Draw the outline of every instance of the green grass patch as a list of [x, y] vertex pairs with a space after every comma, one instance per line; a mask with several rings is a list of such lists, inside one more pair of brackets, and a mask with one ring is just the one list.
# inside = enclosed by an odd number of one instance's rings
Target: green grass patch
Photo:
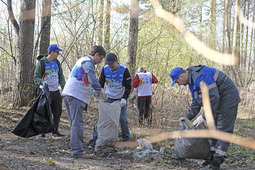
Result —
[[[232, 144], [231, 144], [226, 155], [229, 157], [230, 157], [240, 160], [238, 159], [244, 158], [248, 160], [251, 160], [251, 162], [255, 161], [255, 150], [243, 147], [238, 145]], [[254, 156], [251, 156], [252, 155]]]

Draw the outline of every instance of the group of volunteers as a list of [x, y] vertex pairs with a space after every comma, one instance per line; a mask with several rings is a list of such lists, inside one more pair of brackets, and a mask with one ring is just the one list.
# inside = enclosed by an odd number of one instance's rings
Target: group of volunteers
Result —
[[[133, 87], [138, 89], [138, 94], [137, 103], [139, 114], [138, 120], [140, 125], [144, 124], [146, 119], [149, 126], [152, 122], [152, 115], [150, 110], [152, 91], [152, 83], [158, 83], [157, 78], [151, 73], [142, 68], [138, 69], [137, 74], [133, 80], [127, 67], [119, 63], [117, 55], [113, 53], [106, 54], [104, 48], [100, 45], [93, 46], [87, 56], [78, 59], [71, 72], [66, 83], [61, 66], [57, 58], [62, 50], [55, 44], [51, 44], [48, 49], [48, 54], [40, 59], [44, 64], [45, 69], [42, 69], [42, 64], [38, 61], [34, 74], [34, 80], [36, 84], [41, 85], [45, 81], [48, 85], [51, 97], [51, 109], [53, 114], [54, 130], [50, 136], [65, 136], [58, 131], [62, 108], [62, 97], [63, 97], [68, 116], [71, 126], [70, 149], [73, 157], [78, 158], [83, 156], [83, 149], [84, 145], [83, 138], [84, 127], [83, 122], [83, 112], [87, 107], [92, 91], [95, 97], [106, 96], [105, 102], [111, 103], [115, 101], [120, 101], [121, 111], [119, 121], [121, 128], [123, 141], [130, 141], [130, 133], [127, 118], [127, 100]], [[200, 86], [201, 82], [206, 83], [209, 92], [211, 107], [217, 129], [223, 132], [233, 133], [238, 107], [240, 100], [238, 89], [230, 78], [222, 72], [216, 69], [202, 65], [189, 67], [185, 70], [179, 67], [174, 68], [169, 75], [173, 81], [172, 86], [176, 83], [179, 85], [188, 85], [192, 96], [192, 103], [189, 108], [186, 117], [190, 120], [196, 117], [192, 125], [197, 126], [206, 121], [204, 113], [196, 118], [203, 104], [202, 101], [202, 94]], [[221, 140], [213, 139], [211, 143], [211, 151], [212, 155], [210, 160], [206, 160], [203, 164], [203, 169], [220, 169], [220, 165], [224, 162], [225, 155], [229, 147], [229, 143]], [[105, 65], [102, 70], [98, 80], [95, 73], [95, 65], [101, 63], [105, 57]], [[60, 85], [63, 90], [61, 95], [58, 86]], [[40, 137], [45, 137], [45, 134], [40, 134]]]

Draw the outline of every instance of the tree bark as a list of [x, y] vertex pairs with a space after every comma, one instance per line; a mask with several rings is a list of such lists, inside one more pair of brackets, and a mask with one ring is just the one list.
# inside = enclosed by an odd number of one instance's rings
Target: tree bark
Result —
[[98, 43], [96, 44], [101, 45], [103, 44], [103, 22], [104, 6], [104, 0], [100, 0], [99, 10], [98, 25]]
[[17, 46], [18, 48], [17, 52], [16, 79], [16, 83], [14, 87], [14, 98], [13, 107], [16, 108], [21, 106], [25, 106], [32, 100], [33, 96], [34, 87], [33, 80], [33, 65], [32, 61], [33, 53], [34, 31], [35, 19], [35, 5], [36, 1], [26, 0], [22, 0], [21, 4], [20, 15], [19, 27], [18, 42]]
[[104, 34], [104, 47], [106, 51], [107, 54], [110, 50], [110, 31], [111, 15], [111, 0], [106, 0], [106, 5], [105, 20], [105, 25], [104, 29], [105, 27]]
[[47, 54], [47, 50], [49, 45], [50, 45], [50, 39], [51, 21], [51, 0], [43, 0], [42, 9], [41, 26], [41, 33], [40, 48], [39, 53], [42, 54]]
[[210, 21], [209, 25], [210, 29], [209, 27], [210, 32], [209, 33], [209, 37], [208, 41], [209, 41], [208, 45], [213, 49], [216, 50], [216, 4], [215, 0], [210, 0]]
[[[253, 37], [254, 32], [252, 28], [251, 30], [250, 43], [249, 57], [248, 64], [248, 70], [249, 72], [253, 69], [251, 69], [251, 64], [252, 50], [254, 39], [254, 35]], [[255, 5], [253, 5], [253, 13], [252, 22], [255, 22]]]
[[129, 68], [132, 78], [133, 78], [135, 74], [136, 60], [137, 45], [138, 37], [138, 25], [139, 7], [139, 0], [131, 0], [130, 3], [130, 17], [129, 34], [128, 51], [128, 57], [127, 64]]

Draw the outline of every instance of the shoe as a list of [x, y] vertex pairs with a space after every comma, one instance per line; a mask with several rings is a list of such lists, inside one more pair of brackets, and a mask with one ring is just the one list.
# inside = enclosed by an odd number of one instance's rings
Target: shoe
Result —
[[200, 170], [220, 170], [220, 166], [215, 166], [210, 164], [204, 167], [199, 169]]
[[73, 155], [72, 158], [77, 159], [82, 159], [86, 157], [82, 154], [80, 155]]
[[46, 137], [44, 133], [40, 134], [37, 136], [40, 138], [45, 138]]
[[88, 155], [80, 154], [82, 155], [73, 155], [72, 158], [77, 159], [90, 159], [94, 156]]
[[54, 133], [51, 133], [51, 136], [54, 137], [62, 137], [66, 135], [59, 133], [58, 131]]
[[209, 165], [210, 164], [212, 160], [207, 160], [203, 162], [202, 165], [203, 167]]

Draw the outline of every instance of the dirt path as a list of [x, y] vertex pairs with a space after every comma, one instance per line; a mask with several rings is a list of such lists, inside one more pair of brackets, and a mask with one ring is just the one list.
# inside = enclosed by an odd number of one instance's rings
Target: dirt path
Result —
[[[96, 117], [96, 110], [91, 109], [89, 112], [94, 114], [86, 114], [84, 117], [84, 121], [86, 122], [84, 136], [85, 143], [84, 148], [86, 159], [73, 159], [70, 155], [69, 142], [70, 138], [69, 123], [65, 111], [61, 117], [60, 132], [67, 135], [64, 137], [51, 137], [47, 134], [46, 138], [41, 139], [36, 137], [32, 137], [28, 139], [18, 137], [11, 133], [11, 129], [15, 126], [24, 114], [25, 114], [26, 110], [0, 110], [0, 169], [43, 169], [47, 170], [60, 169], [198, 169], [203, 161], [193, 160], [176, 160], [173, 148], [174, 140], [170, 140], [159, 143], [153, 144], [154, 149], [158, 150], [162, 147], [166, 147], [163, 154], [152, 154], [142, 159], [134, 159], [133, 154], [138, 151], [136, 148], [125, 148], [119, 149], [117, 153], [112, 154], [107, 157], [97, 157], [93, 154], [93, 150], [87, 148], [87, 144], [88, 138], [92, 131], [92, 125]], [[250, 169], [255, 169], [255, 164], [249, 160], [240, 158], [228, 158], [221, 168], [226, 170], [231, 169], [245, 170]], [[160, 129], [142, 129], [142, 131], [153, 133], [159, 133]], [[138, 127], [131, 127], [132, 134], [138, 136]]]

